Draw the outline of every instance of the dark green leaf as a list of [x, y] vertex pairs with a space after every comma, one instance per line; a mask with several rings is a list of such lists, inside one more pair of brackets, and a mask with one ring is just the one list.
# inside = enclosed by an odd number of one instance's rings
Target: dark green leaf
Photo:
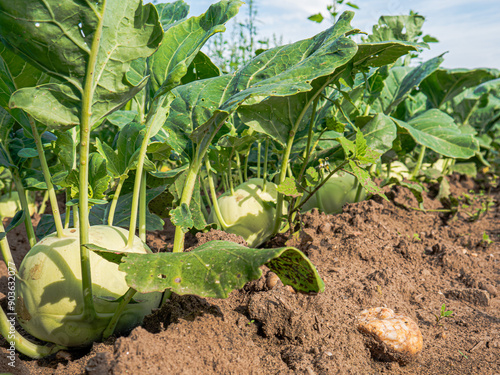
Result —
[[39, 156], [37, 151], [36, 149], [28, 148], [24, 148], [20, 150], [19, 150], [17, 154], [19, 157], [28, 159], [29, 158], [37, 157]]
[[19, 210], [21, 211], [17, 211], [7, 227], [5, 229], [5, 233], [7, 233], [18, 226], [22, 223], [23, 223], [25, 216], [25, 214], [23, 210]]
[[221, 32], [225, 30], [224, 24], [231, 18], [237, 14], [239, 8], [243, 3], [238, 0], [224, 1], [211, 5], [205, 14], [187, 19], [171, 25], [165, 32], [162, 43], [154, 55], [149, 58], [149, 63], [151, 75], [151, 83], [155, 96], [160, 96], [169, 91], [180, 84], [182, 79], [186, 74], [191, 63], [202, 47], [211, 36], [218, 32]]
[[[315, 268], [302, 252], [292, 247], [272, 249], [250, 249], [234, 243], [225, 241], [211, 241], [190, 252], [178, 253], [137, 254], [129, 253], [124, 254], [119, 269], [126, 273], [126, 281], [129, 286], [140, 292], [162, 291], [169, 289], [179, 295], [192, 294], [204, 297], [219, 298], [226, 298], [232, 290], [241, 288], [248, 282], [259, 278], [262, 274], [260, 267], [265, 264], [278, 275], [284, 284], [293, 286], [298, 292], [324, 292], [324, 284]], [[110, 252], [95, 251], [102, 256]]]
[[[129, 228], [133, 194], [131, 193], [127, 193], [119, 196], [112, 225], [127, 228]], [[148, 206], [151, 201], [165, 190], [165, 186], [160, 186], [153, 189], [148, 189], [146, 193], [146, 205], [147, 209], [146, 214], [146, 230], [151, 231], [159, 230], [163, 229], [164, 223], [159, 217], [151, 213]], [[108, 225], [108, 219], [111, 202], [107, 203], [109, 204], [103, 205], [93, 206], [91, 210], [89, 219], [91, 225]]]
[[[137, 58], [149, 56], [156, 50], [162, 39], [163, 31], [158, 19], [158, 14], [152, 4], [142, 5], [142, 1], [138, 0], [79, 2], [61, 2], [57, 0], [50, 0], [34, 3], [30, 0], [0, 0], [0, 32], [3, 42], [16, 51], [21, 56], [42, 71], [54, 77], [62, 83], [53, 83], [41, 85], [31, 88], [22, 88], [12, 95], [10, 102], [11, 108], [21, 108], [29, 113], [37, 120], [51, 128], [64, 127], [71, 127], [79, 124], [82, 96], [93, 93], [91, 100], [92, 110], [90, 125], [94, 124], [107, 114], [119, 108], [143, 88], [145, 81], [135, 86], [129, 84], [125, 78], [131, 62]], [[99, 37], [99, 43], [95, 44], [95, 37]], [[85, 83], [90, 72], [90, 82]], [[19, 30], [25, 31], [21, 37]], [[88, 66], [92, 62], [92, 71]]]
[[491, 70], [485, 69], [475, 69], [471, 70], [467, 69], [439, 69], [421, 82], [420, 89], [427, 97], [434, 108], [439, 108], [446, 102], [450, 100], [467, 88], [476, 86], [481, 83], [491, 79], [496, 78]]

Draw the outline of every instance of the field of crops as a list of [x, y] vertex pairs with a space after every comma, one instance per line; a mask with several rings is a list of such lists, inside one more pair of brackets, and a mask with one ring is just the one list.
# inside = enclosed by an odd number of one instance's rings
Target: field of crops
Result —
[[499, 197], [500, 71], [493, 69], [442, 69], [443, 55], [423, 62], [418, 56], [433, 40], [422, 32], [424, 18], [415, 13], [405, 16], [382, 16], [370, 34], [352, 27], [353, 11], [338, 14], [333, 25], [310, 39], [259, 50], [239, 65], [218, 66], [216, 57], [202, 49], [239, 11], [241, 0], [219, 1], [200, 16], [189, 17], [187, 3], [142, 4], [141, 0], [56, 1], [0, 0], [0, 255], [0, 373], [25, 374], [344, 374], [497, 374], [500, 370], [500, 226]]

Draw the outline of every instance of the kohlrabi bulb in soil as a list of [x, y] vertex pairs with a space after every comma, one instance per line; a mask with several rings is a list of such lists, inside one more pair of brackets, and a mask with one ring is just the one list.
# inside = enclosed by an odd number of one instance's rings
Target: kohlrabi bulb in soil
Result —
[[[348, 203], [355, 203], [357, 191], [359, 185], [356, 177], [348, 173], [342, 172], [331, 176], [328, 181], [317, 191], [315, 195], [308, 200], [301, 210], [304, 212], [308, 211], [314, 208], [318, 208], [319, 210], [328, 214], [332, 214], [341, 213], [344, 205]], [[363, 188], [358, 199], [360, 201], [366, 199], [366, 192]]]
[[[0, 219], [7, 217], [14, 217], [15, 214], [22, 209], [21, 204], [19, 200], [19, 195], [17, 191], [14, 191], [9, 194], [8, 193], [0, 197]], [[29, 193], [27, 196], [28, 205], [30, 213], [30, 217], [35, 211], [35, 207], [34, 200]]]
[[[275, 206], [277, 199], [277, 186], [271, 182], [266, 182], [266, 192], [262, 191], [263, 183], [262, 179], [253, 178], [238, 186], [234, 190], [234, 196], [227, 192], [218, 198], [218, 204], [223, 218], [228, 227], [224, 231], [242, 236], [250, 247], [254, 247], [258, 246], [270, 238], [273, 231], [276, 211]], [[208, 221], [214, 221], [219, 224], [215, 214], [213, 210]]]
[[[91, 251], [90, 258], [93, 292], [97, 319], [89, 323], [83, 319], [83, 305], [79, 237], [79, 231], [75, 229], [64, 229], [64, 237], [60, 238], [54, 233], [44, 238], [31, 249], [20, 266], [16, 284], [16, 309], [19, 321], [25, 330], [38, 339], [70, 347], [75, 346], [86, 346], [101, 339], [102, 334], [119, 303], [111, 301], [120, 297], [128, 290], [124, 273], [118, 270], [118, 265], [111, 263]], [[141, 253], [145, 253], [144, 245], [137, 236], [131, 249], [124, 249], [128, 236], [128, 231], [119, 227], [103, 226], [90, 226], [89, 231], [89, 242], [107, 249]], [[133, 299], [136, 303], [128, 304], [119, 321], [115, 332], [127, 331], [140, 324], [145, 316], [158, 307], [161, 299], [161, 293], [150, 293], [148, 294], [136, 294]]]

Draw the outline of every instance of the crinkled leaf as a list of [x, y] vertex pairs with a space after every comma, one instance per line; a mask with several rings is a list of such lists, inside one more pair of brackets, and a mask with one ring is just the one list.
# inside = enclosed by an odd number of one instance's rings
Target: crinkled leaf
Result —
[[262, 274], [261, 266], [265, 265], [278, 275], [284, 284], [293, 286], [298, 292], [324, 292], [324, 284], [316, 269], [305, 255], [297, 249], [290, 247], [271, 249], [251, 249], [232, 242], [222, 241], [211, 241], [200, 246], [191, 252], [146, 254], [124, 253], [120, 260], [116, 255], [117, 252], [97, 250], [96, 253], [111, 261], [122, 262], [119, 269], [126, 273], [126, 281], [129, 286], [140, 292], [149, 292], [170, 290], [179, 295], [192, 294], [204, 297], [219, 298], [226, 298], [232, 290], [242, 288], [247, 282], [260, 278]]
[[365, 38], [366, 41], [373, 42], [379, 42], [391, 40], [397, 40], [413, 42], [417, 42], [421, 34], [421, 29], [425, 20], [423, 16], [416, 14], [409, 14], [411, 15], [388, 16], [381, 16], [379, 19], [377, 24], [373, 26], [372, 34]]
[[469, 134], [462, 134], [452, 118], [443, 112], [437, 109], [432, 109], [423, 113], [407, 122], [395, 119], [393, 119], [398, 126], [408, 131], [416, 143], [427, 147], [442, 155], [450, 157], [467, 159], [473, 156], [478, 150], [478, 145], [473, 136]]
[[[14, 49], [18, 54], [44, 72], [60, 80], [61, 84], [53, 83], [19, 90], [11, 97], [10, 107], [23, 109], [32, 115], [37, 120], [51, 128], [64, 127], [71, 127], [79, 124], [83, 96], [93, 93], [91, 100], [92, 107], [91, 126], [107, 114], [117, 109], [133, 97], [145, 85], [145, 81], [135, 86], [129, 84], [125, 77], [131, 62], [137, 58], [149, 56], [156, 50], [162, 39], [163, 31], [158, 19], [158, 14], [152, 4], [142, 5], [141, 0], [106, 1], [102, 0], [91, 2], [73, 1], [43, 0], [0, 0], [0, 33], [3, 43]], [[90, 73], [91, 79], [88, 85], [84, 82]]]
[[189, 207], [186, 203], [182, 203], [181, 205], [170, 211], [170, 218], [172, 222], [176, 227], [180, 227], [185, 233], [194, 226], [194, 221], [193, 221]]
[[[370, 120], [361, 130], [367, 146], [371, 150], [379, 154], [382, 154], [390, 150], [393, 146], [393, 142], [397, 136], [397, 128], [391, 118], [383, 114], [379, 113]], [[336, 145], [330, 149], [324, 150], [317, 155], [318, 158], [325, 158], [329, 156], [330, 160], [341, 159], [345, 156], [342, 147], [338, 145]], [[350, 140], [356, 139], [354, 133], [347, 138]], [[349, 150], [352, 148], [352, 154], [354, 154], [355, 150], [354, 146], [349, 146]]]
[[367, 193], [371, 194], [375, 194], [379, 195], [385, 199], [388, 200], [388, 199], [383, 192], [373, 181], [370, 176], [369, 172], [364, 169], [359, 167], [353, 160], [349, 160], [349, 165], [353, 173], [356, 177]]
[[171, 3], [160, 3], [155, 5], [156, 8], [159, 14], [159, 19], [161, 23], [164, 30], [168, 29], [174, 23], [183, 19], [188, 15], [189, 9], [189, 5], [182, 1], [183, 0], [179, 0]]
[[299, 186], [297, 182], [294, 178], [290, 177], [286, 177], [284, 181], [282, 183], [278, 185], [277, 189], [278, 193], [295, 198], [302, 196], [302, 194], [299, 190]]
[[[88, 194], [89, 198], [98, 199], [102, 199], [105, 195], [106, 190], [107, 190], [112, 177], [109, 174], [106, 167], [106, 159], [96, 152], [95, 152], [90, 154], [89, 161], [89, 170], [88, 185], [89, 189]], [[78, 170], [72, 170], [67, 177], [66, 182], [71, 188], [71, 196], [74, 198], [78, 196], [79, 192], [79, 174]]]

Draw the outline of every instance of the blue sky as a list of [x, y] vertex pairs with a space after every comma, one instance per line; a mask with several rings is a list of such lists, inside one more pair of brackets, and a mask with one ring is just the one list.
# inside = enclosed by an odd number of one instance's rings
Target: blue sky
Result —
[[[372, 25], [376, 23], [380, 15], [393, 15], [408, 14], [411, 9], [426, 17], [426, 21], [423, 28], [424, 34], [429, 34], [437, 38], [441, 42], [431, 44], [431, 49], [424, 52], [421, 57], [426, 60], [447, 51], [442, 67], [451, 68], [473, 68], [484, 67], [500, 69], [500, 0], [494, 0], [414, 0], [410, 1], [394, 0], [350, 0], [359, 6], [351, 25], [367, 32], [371, 32]], [[283, 42], [287, 43], [310, 37], [330, 26], [326, 18], [320, 25], [307, 20], [307, 16], [320, 12], [326, 17], [326, 7], [332, 0], [254, 0], [258, 11], [258, 36], [262, 37], [283, 36]], [[210, 0], [185, 0], [191, 7], [190, 16], [198, 15], [205, 12], [214, 1]], [[243, 4], [237, 19], [243, 22], [247, 15], [248, 7]]]

